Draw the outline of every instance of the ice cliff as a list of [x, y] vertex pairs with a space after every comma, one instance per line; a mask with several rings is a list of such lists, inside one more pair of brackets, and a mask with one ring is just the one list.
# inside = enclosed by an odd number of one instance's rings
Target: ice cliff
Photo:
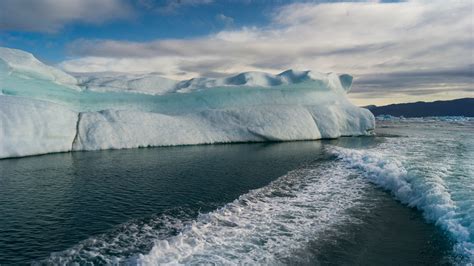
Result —
[[224, 78], [199, 78], [182, 81], [167, 79], [155, 74], [91, 73], [74, 76], [40, 62], [31, 54], [16, 49], [0, 48], [0, 158], [80, 150], [116, 149], [155, 146], [258, 141], [310, 140], [368, 134], [375, 126], [374, 118], [370, 111], [352, 105], [345, 97], [352, 84], [352, 76], [342, 75], [289, 70], [276, 75], [258, 72], [247, 72]]

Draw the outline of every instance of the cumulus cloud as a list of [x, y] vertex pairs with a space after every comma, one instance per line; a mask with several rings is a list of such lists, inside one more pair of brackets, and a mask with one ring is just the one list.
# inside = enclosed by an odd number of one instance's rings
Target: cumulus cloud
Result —
[[2, 0], [0, 8], [0, 30], [18, 30], [44, 32], [57, 32], [66, 25], [73, 22], [96, 23], [101, 23], [108, 20], [120, 18], [124, 18], [132, 16], [132, 10], [124, 0], [102, 0], [98, 1], [94, 0]]
[[425, 2], [411, 1], [398, 3], [328, 3], [324, 4], [304, 3], [286, 5], [276, 10], [268, 27], [246, 27], [236, 30], [226, 30], [204, 37], [184, 40], [174, 39], [145, 42], [132, 42], [109, 40], [77, 40], [69, 46], [70, 53], [77, 58], [62, 62], [61, 66], [68, 71], [77, 72], [104, 71], [128, 71], [132, 69], [140, 72], [159, 71], [172, 78], [192, 77], [203, 75], [218, 75], [251, 70], [277, 72], [287, 68], [308, 69], [351, 73], [356, 76], [353, 97], [362, 105], [362, 97], [370, 97], [370, 92], [384, 91], [386, 99], [396, 95], [408, 95], [408, 88], [412, 90], [420, 89], [430, 94], [447, 92], [472, 93], [472, 79], [453, 77], [453, 72], [472, 74], [473, 53], [474, 49], [472, 1], [438, 1]]

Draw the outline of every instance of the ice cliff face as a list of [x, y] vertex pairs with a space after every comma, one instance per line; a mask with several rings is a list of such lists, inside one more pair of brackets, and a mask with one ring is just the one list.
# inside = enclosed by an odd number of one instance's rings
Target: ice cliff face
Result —
[[369, 134], [375, 124], [373, 115], [367, 110], [356, 107], [347, 100], [346, 95], [352, 84], [352, 76], [288, 70], [277, 75], [258, 72], [247, 72], [219, 79], [199, 78], [182, 81], [169, 80], [156, 74], [140, 74], [97, 73], [72, 76], [52, 67], [44, 65], [27, 52], [0, 47], [0, 158], [4, 158], [76, 150], [116, 149], [154, 146], [255, 141], [275, 141], [310, 140]]

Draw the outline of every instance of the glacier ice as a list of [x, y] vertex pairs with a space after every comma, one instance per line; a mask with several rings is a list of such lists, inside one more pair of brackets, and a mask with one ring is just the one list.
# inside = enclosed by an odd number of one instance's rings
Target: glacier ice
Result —
[[312, 140], [316, 139], [369, 134], [375, 125], [374, 117], [368, 110], [356, 107], [345, 98], [352, 84], [352, 77], [346, 74], [324, 73], [288, 70], [276, 75], [259, 72], [247, 72], [223, 78], [197, 78], [179, 81], [164, 78], [155, 73], [143, 74], [105, 73], [68, 74], [58, 69], [45, 65], [28, 53], [18, 50], [0, 47], [0, 158], [4, 158], [74, 150], [116, 149], [155, 146], [262, 141]]
[[70, 111], [67, 107], [56, 104], [25, 98], [6, 96], [0, 96], [0, 158], [16, 157], [54, 152], [70, 151], [76, 132], [77, 113]]

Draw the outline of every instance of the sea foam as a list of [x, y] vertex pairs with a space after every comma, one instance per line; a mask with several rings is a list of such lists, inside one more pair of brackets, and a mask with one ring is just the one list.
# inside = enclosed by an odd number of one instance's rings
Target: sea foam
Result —
[[[167, 216], [160, 216], [145, 225], [133, 223], [127, 225], [111, 236], [106, 235], [93, 237], [65, 251], [53, 254], [45, 263], [57, 263], [64, 264], [93, 262], [107, 264], [154, 265], [161, 264], [281, 264], [297, 260], [301, 263], [307, 263], [309, 258], [295, 258], [294, 253], [305, 249], [309, 243], [327, 235], [340, 233], [335, 226], [358, 222], [351, 214], [349, 210], [362, 204], [360, 199], [364, 197], [368, 184], [361, 179], [348, 179], [351, 171], [332, 161], [327, 164], [295, 170], [281, 177], [264, 187], [251, 191], [232, 202], [211, 212], [201, 214], [190, 220], [182, 218], [178, 219]], [[129, 255], [135, 246], [143, 247], [152, 244], [148, 253]]]
[[[452, 198], [449, 187], [444, 180], [451, 172], [449, 166], [435, 165], [420, 165], [416, 167], [405, 167], [404, 162], [412, 159], [405, 156], [394, 156], [393, 153], [396, 149], [396, 145], [389, 145], [391, 149], [379, 149], [360, 150], [337, 147], [332, 147], [328, 150], [335, 155], [346, 164], [347, 168], [354, 169], [368, 180], [373, 183], [389, 191], [399, 200], [403, 203], [422, 211], [425, 218], [429, 221], [433, 222], [451, 234], [451, 236], [458, 242], [454, 248], [456, 252], [466, 257], [468, 261], [474, 261], [474, 245], [472, 227], [472, 222], [473, 216], [469, 214], [471, 207], [466, 206], [467, 210], [462, 208], [463, 201], [456, 202]], [[392, 156], [387, 153], [388, 151], [392, 151]]]

